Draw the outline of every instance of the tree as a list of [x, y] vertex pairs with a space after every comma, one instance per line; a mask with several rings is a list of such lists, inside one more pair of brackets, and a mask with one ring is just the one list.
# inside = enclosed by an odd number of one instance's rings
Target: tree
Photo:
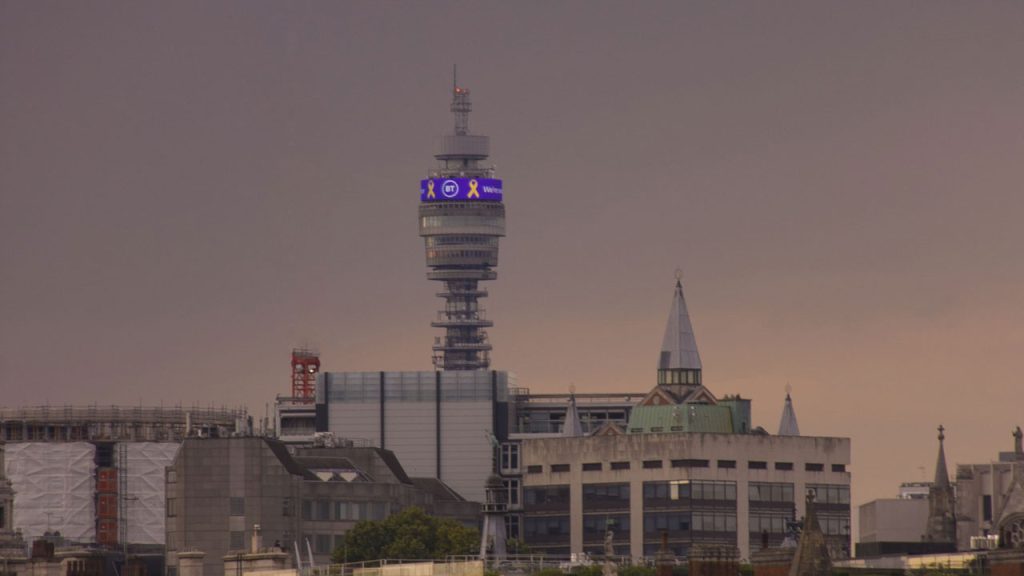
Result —
[[381, 521], [361, 521], [344, 535], [340, 544], [332, 553], [332, 561], [336, 563], [366, 561], [386, 558], [391, 559], [441, 559], [451, 555], [468, 555], [476, 553], [480, 539], [478, 530], [466, 527], [449, 518], [433, 518], [417, 507], [410, 507]]

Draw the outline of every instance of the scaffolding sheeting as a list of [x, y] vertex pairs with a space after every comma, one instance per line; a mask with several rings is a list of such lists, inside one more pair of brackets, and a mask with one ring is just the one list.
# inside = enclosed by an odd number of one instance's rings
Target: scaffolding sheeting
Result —
[[[166, 503], [165, 498], [165, 467], [171, 465], [180, 446], [178, 443], [125, 443], [119, 445], [115, 451], [118, 468], [124, 467], [124, 485], [119, 487], [122, 495], [121, 503], [125, 508], [121, 517], [127, 523], [124, 527], [128, 542], [135, 544], [165, 544]], [[127, 462], [120, 462], [122, 454]]]
[[95, 541], [95, 535], [95, 447], [88, 443], [42, 443], [29, 442], [6, 444], [6, 473], [15, 490], [14, 527], [22, 530], [27, 541], [43, 536], [45, 531], [59, 531], [64, 537], [74, 541]]

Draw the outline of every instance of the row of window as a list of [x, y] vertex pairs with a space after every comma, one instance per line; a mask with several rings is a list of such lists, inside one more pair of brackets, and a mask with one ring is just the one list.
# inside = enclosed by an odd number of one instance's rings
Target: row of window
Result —
[[735, 502], [737, 498], [736, 482], [730, 481], [677, 480], [679, 481], [651, 482], [644, 482], [644, 500], [685, 500], [728, 501]]
[[[694, 501], [735, 502], [737, 498], [737, 483], [730, 481], [689, 480], [643, 482], [643, 498], [645, 502], [670, 501]], [[597, 507], [629, 508], [630, 488], [629, 483], [595, 483], [582, 485], [583, 506], [585, 510]], [[551, 485], [524, 488], [524, 502], [528, 508], [568, 508], [570, 499], [570, 485]], [[795, 503], [794, 483], [749, 482], [748, 487], [748, 502], [767, 504], [778, 503], [791, 505]], [[815, 493], [815, 501], [821, 504], [849, 504], [849, 485], [809, 484], [806, 489]]]
[[421, 217], [420, 228], [426, 230], [440, 228], [454, 228], [461, 227], [484, 228], [489, 228], [493, 229], [495, 234], [505, 231], [504, 217], [480, 216], [467, 216], [463, 215], [455, 216], [449, 216], [427, 216]]
[[389, 503], [385, 502], [353, 502], [322, 500], [314, 500], [304, 499], [302, 503], [302, 519], [309, 521], [348, 521], [371, 520], [382, 520], [388, 515]]
[[736, 532], [737, 518], [735, 512], [717, 511], [696, 511], [692, 512], [656, 512], [644, 513], [644, 534], [659, 534], [667, 531], [669, 538], [677, 538], [683, 536], [683, 533], [692, 531], [699, 532]]
[[[669, 461], [671, 468], [710, 468], [710, 460], [704, 459], [673, 459]], [[605, 463], [599, 462], [586, 462], [581, 465], [582, 471], [587, 472], [603, 471]], [[641, 462], [644, 469], [663, 469], [664, 460], [646, 460]], [[627, 461], [609, 462], [609, 470], [630, 470], [631, 462]], [[734, 469], [738, 466], [736, 460], [716, 460], [717, 469]], [[748, 461], [748, 470], [768, 469], [768, 461]], [[790, 462], [774, 462], [774, 469], [782, 471], [790, 471], [794, 470], [794, 464]], [[551, 464], [550, 469], [551, 473], [569, 472], [571, 468], [569, 464]], [[824, 471], [824, 463], [805, 463], [804, 471]], [[543, 465], [528, 465], [527, 474], [538, 474], [543, 473]], [[830, 469], [834, 472], [845, 472], [845, 464], [832, 464]]]
[[492, 258], [496, 259], [497, 253], [493, 250], [448, 250], [428, 249], [426, 252], [426, 259], [447, 258]]
[[[373, 382], [339, 384], [331, 382], [328, 397], [331, 402], [380, 402], [381, 383]], [[492, 396], [492, 385], [490, 381], [483, 382], [442, 382], [441, 387], [442, 401], [465, 401], [469, 400], [490, 401]], [[437, 387], [435, 382], [422, 382], [410, 384], [384, 384], [385, 400], [399, 401], [422, 402], [435, 400]]]
[[425, 237], [425, 246], [428, 248], [450, 245], [473, 245], [498, 246], [498, 238], [493, 236], [473, 235], [439, 235], [437, 236], [429, 236]]
[[629, 514], [585, 514], [583, 517], [583, 537], [585, 541], [599, 539], [603, 539], [607, 531], [612, 531], [616, 540], [628, 540], [630, 531], [630, 519]]

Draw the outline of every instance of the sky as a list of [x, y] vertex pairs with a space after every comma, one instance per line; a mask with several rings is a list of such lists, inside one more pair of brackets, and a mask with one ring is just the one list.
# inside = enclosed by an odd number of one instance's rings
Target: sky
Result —
[[895, 495], [900, 482], [932, 478], [941, 422], [950, 464], [987, 462], [1012, 447], [1011, 429], [1024, 423], [1024, 382], [1018, 369], [1024, 335], [1024, 2], [265, 2], [0, 2], [0, 403], [6, 406], [82, 404], [246, 406], [257, 415], [289, 387], [291, 347], [314, 345], [328, 370], [428, 370], [435, 330], [428, 325], [441, 303], [426, 272], [416, 221], [419, 182], [432, 166], [440, 135], [453, 129], [449, 107], [452, 64], [474, 99], [470, 130], [492, 137], [492, 161], [504, 182], [508, 229], [487, 305], [494, 368], [516, 372], [519, 384], [536, 392], [644, 391], [655, 384], [657, 359], [678, 268], [682, 276], [709, 389], [754, 399], [754, 423], [775, 432], [789, 384], [803, 434], [852, 438], [853, 504]]

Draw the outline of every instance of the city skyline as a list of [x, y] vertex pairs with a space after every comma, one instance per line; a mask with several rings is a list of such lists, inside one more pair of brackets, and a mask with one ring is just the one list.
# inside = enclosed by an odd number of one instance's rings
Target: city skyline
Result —
[[896, 494], [899, 482], [932, 476], [937, 424], [946, 425], [949, 463], [984, 461], [1007, 449], [1020, 416], [1016, 353], [1024, 342], [1022, 195], [1024, 145], [1023, 8], [1019, 5], [786, 3], [773, 5], [568, 3], [520, 10], [510, 6], [187, 3], [98, 9], [72, 4], [0, 4], [0, 268], [3, 276], [0, 374], [5, 404], [247, 404], [255, 415], [288, 387], [288, 355], [293, 345], [316, 343], [326, 370], [429, 369], [436, 284], [424, 278], [422, 243], [415, 230], [419, 180], [427, 177], [440, 136], [450, 130], [450, 64], [474, 96], [473, 130], [491, 136], [509, 213], [499, 279], [488, 283], [493, 368], [513, 371], [533, 391], [645, 391], [655, 383], [658, 351], [678, 267], [711, 391], [754, 398], [754, 424], [775, 432], [788, 383], [804, 435], [852, 437], [854, 503]]

